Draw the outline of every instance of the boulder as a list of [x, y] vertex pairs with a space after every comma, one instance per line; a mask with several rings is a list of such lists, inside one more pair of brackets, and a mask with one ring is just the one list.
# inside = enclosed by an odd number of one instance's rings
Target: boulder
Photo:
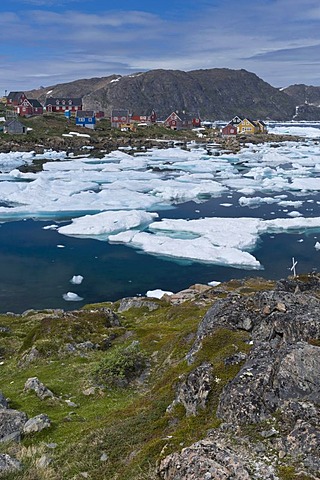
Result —
[[15, 470], [19, 470], [21, 467], [21, 463], [17, 460], [11, 457], [7, 454], [0, 454], [0, 475], [3, 473], [10, 472]]
[[51, 426], [51, 422], [49, 418], [46, 414], [40, 414], [28, 420], [25, 424], [23, 428], [23, 433], [26, 434], [32, 433], [39, 432], [46, 428], [48, 428]]
[[42, 400], [46, 398], [55, 398], [54, 394], [42, 383], [41, 383], [37, 377], [34, 377], [27, 379], [24, 388], [25, 391], [32, 390], [35, 392], [38, 397]]
[[0, 411], [0, 442], [13, 441], [19, 441], [25, 424], [27, 421], [27, 415], [23, 412], [11, 409], [6, 408], [2, 408]]
[[145, 298], [137, 297], [127, 297], [129, 298], [125, 298], [121, 299], [120, 304], [118, 310], [119, 313], [130, 310], [132, 308], [147, 308], [150, 312], [159, 308], [159, 305], [155, 302], [153, 302]]

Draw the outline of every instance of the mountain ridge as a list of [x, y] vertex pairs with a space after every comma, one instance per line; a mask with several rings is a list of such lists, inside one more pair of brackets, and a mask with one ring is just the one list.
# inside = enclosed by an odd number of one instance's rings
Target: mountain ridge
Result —
[[[114, 74], [109, 76], [81, 79], [67, 83], [59, 84], [26, 92], [29, 97], [36, 98], [44, 103], [46, 96], [59, 97], [74, 96], [83, 98], [83, 108], [89, 110], [103, 110], [110, 116], [112, 109], [124, 108], [134, 112], [146, 114], [153, 110], [157, 112], [158, 118], [164, 118], [174, 110], [200, 113], [202, 119], [219, 120], [228, 120], [235, 115], [270, 120], [320, 120], [320, 87], [297, 86], [290, 86], [283, 89], [275, 88], [253, 73], [243, 69], [235, 70], [224, 68], [214, 68], [189, 71], [156, 69], [124, 76]], [[312, 93], [312, 102], [306, 101]]]

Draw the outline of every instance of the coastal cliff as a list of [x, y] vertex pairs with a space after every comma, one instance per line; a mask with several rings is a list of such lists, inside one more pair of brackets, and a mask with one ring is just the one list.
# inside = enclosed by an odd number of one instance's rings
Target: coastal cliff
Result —
[[21, 315], [9, 313], [0, 315], [1, 394], [0, 399], [0, 477], [10, 479], [75, 479], [90, 478], [134, 480], [161, 479], [165, 480], [232, 479], [309, 480], [319, 478], [320, 464], [320, 275], [310, 274], [275, 282], [257, 278], [230, 281], [215, 287], [196, 285], [176, 294], [159, 299], [136, 297], [93, 305], [69, 312], [61, 310], [28, 311]]

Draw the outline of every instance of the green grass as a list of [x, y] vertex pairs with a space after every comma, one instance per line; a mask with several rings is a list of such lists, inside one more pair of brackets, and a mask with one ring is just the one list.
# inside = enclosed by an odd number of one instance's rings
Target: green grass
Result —
[[[45, 412], [52, 421], [52, 427], [37, 434], [25, 435], [20, 444], [0, 444], [0, 451], [11, 454], [23, 462], [23, 470], [1, 477], [10, 480], [71, 480], [84, 478], [80, 473], [87, 472], [92, 479], [124, 480], [156, 480], [156, 466], [160, 458], [202, 439], [208, 430], [216, 428], [220, 423], [216, 416], [219, 396], [223, 388], [238, 372], [241, 365], [226, 366], [224, 360], [238, 351], [249, 352], [248, 333], [220, 328], [204, 339], [192, 365], [187, 364], [186, 356], [193, 344], [198, 325], [209, 306], [189, 301], [175, 307], [163, 301], [157, 301], [158, 309], [151, 312], [145, 308], [133, 308], [118, 315], [122, 326], [112, 328], [102, 308], [116, 308], [119, 303], [111, 304], [88, 305], [78, 312], [71, 312], [55, 317], [49, 312], [31, 312], [25, 316], [0, 315], [0, 325], [11, 329], [0, 334], [0, 352], [4, 362], [1, 366], [1, 392], [9, 398], [11, 407], [25, 412], [31, 417]], [[213, 370], [213, 380], [206, 408], [194, 416], [187, 416], [184, 407], [178, 404], [167, 413], [167, 408], [175, 400], [177, 386], [189, 373], [204, 362], [210, 362]], [[23, 390], [26, 380], [36, 375], [55, 395], [56, 399], [39, 400], [33, 392]], [[246, 295], [259, 288], [259, 282], [226, 283], [226, 292], [236, 289]], [[69, 343], [75, 345], [88, 340], [104, 348], [67, 353], [64, 347]], [[102, 374], [109, 367], [108, 376], [125, 375], [129, 364], [129, 374], [126, 383], [107, 381]], [[147, 366], [144, 379], [131, 374], [136, 360], [142, 359], [142, 367]], [[35, 346], [41, 354], [34, 362], [25, 363], [24, 356]], [[50, 465], [42, 470], [37, 465], [37, 461], [44, 453], [52, 458]], [[291, 471], [283, 468], [281, 473], [283, 480], [290, 479]], [[248, 429], [247, 435], [256, 441], [256, 431]], [[69, 407], [66, 402], [69, 398], [78, 407]], [[93, 388], [93, 395], [85, 395], [88, 388]], [[106, 461], [99, 460], [104, 452], [108, 457]], [[46, 445], [58, 444], [53, 450]], [[137, 345], [132, 351], [127, 347], [131, 345]]]

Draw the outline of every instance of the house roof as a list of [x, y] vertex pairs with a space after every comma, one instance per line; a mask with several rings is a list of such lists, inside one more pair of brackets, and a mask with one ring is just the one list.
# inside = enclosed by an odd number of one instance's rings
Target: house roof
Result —
[[245, 120], [252, 124], [255, 128], [256, 127], [256, 123], [254, 121], [247, 117], [246, 117], [242, 120], [243, 121], [239, 123], [241, 123]]
[[144, 116], [149, 117], [147, 116], [155, 115], [155, 111], [153, 110], [146, 112], [134, 112], [130, 115], [133, 117]]
[[8, 120], [5, 122], [4, 126], [9, 126], [13, 124], [18, 124], [24, 127], [25, 125], [20, 122], [20, 121], [15, 118], [14, 119]]
[[119, 117], [123, 116], [127, 116], [129, 115], [129, 111], [124, 109], [120, 109], [118, 110], [112, 110], [112, 117], [116, 117], [115, 116]]
[[191, 121], [196, 118], [200, 118], [198, 113], [188, 113], [177, 111], [173, 111], [165, 120], [166, 122], [173, 113], [177, 115], [178, 119], [179, 119], [182, 121]]
[[24, 92], [22, 91], [13, 91], [12, 93], [11, 91], [7, 97], [7, 99], [11, 99], [13, 101], [15, 100], [19, 100], [22, 94], [23, 96], [24, 94]]
[[28, 99], [30, 98], [27, 99], [30, 104], [35, 108], [42, 108], [42, 104], [36, 99]]
[[64, 100], [65, 104], [65, 105], [69, 105], [69, 101], [73, 102], [72, 103], [72, 106], [81, 106], [82, 104], [82, 98], [62, 97], [49, 97], [47, 98], [46, 99], [45, 106], [52, 105], [56, 105], [58, 101], [60, 105], [61, 104], [62, 104]]
[[90, 111], [86, 110], [87, 111], [82, 110], [78, 110], [76, 113], [76, 117], [93, 117], [95, 116], [94, 111]]

